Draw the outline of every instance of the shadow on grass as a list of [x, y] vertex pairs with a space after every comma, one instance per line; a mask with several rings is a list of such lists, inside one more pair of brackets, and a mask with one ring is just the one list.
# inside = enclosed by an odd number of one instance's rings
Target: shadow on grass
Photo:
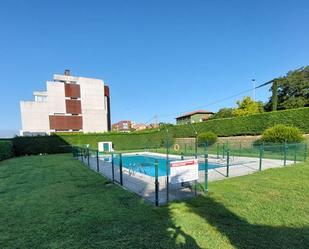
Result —
[[279, 227], [251, 224], [245, 219], [241, 218], [221, 204], [210, 197], [199, 196], [198, 198], [187, 202], [188, 207], [191, 211], [207, 221], [211, 225], [217, 229], [222, 235], [226, 236], [234, 247], [243, 249], [252, 248], [309, 248], [309, 225], [305, 227], [296, 228], [279, 226]]

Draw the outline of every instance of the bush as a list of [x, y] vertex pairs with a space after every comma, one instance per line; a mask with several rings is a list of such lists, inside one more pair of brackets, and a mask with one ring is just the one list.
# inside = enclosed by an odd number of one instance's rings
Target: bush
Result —
[[14, 156], [13, 147], [13, 146], [12, 142], [8, 140], [9, 141], [0, 141], [0, 161], [6, 159], [10, 158]]
[[217, 140], [217, 135], [215, 133], [211, 132], [204, 132], [206, 133], [202, 133], [198, 135], [197, 139], [199, 144], [203, 144], [208, 143], [206, 144], [210, 145], [214, 144]]
[[267, 129], [263, 132], [261, 140], [262, 142], [277, 143], [281, 143], [285, 142], [290, 143], [297, 143], [303, 141], [304, 138], [303, 138], [301, 130], [299, 128], [295, 127], [279, 124]]

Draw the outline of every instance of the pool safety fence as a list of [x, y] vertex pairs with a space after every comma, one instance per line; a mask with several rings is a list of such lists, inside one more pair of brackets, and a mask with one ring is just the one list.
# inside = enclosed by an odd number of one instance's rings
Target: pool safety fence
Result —
[[[272, 167], [278, 167], [303, 161], [306, 161], [308, 150], [306, 143], [298, 143], [290, 144], [286, 143], [278, 144], [268, 144], [264, 143], [248, 145], [223, 143], [217, 143], [209, 146], [207, 143], [199, 144], [175, 144], [171, 143], [165, 147], [154, 148], [146, 147], [142, 150], [122, 152], [104, 153], [85, 147], [74, 146], [72, 150], [74, 157], [91, 169], [104, 176], [114, 183], [119, 185], [132, 192], [136, 193], [157, 206], [165, 204], [173, 200], [178, 200], [193, 197], [199, 194], [207, 194], [209, 189], [208, 185], [209, 181], [226, 178], [227, 177], [248, 174]], [[197, 180], [185, 182], [177, 182], [170, 176], [170, 166], [171, 162], [192, 159], [197, 160], [199, 168]]]
[[302, 162], [307, 160], [308, 152], [308, 147], [306, 143], [257, 143], [259, 142], [253, 143], [234, 142], [216, 143], [209, 145], [206, 143], [197, 143], [193, 142], [187, 143], [171, 143], [168, 148], [164, 145], [160, 147], [153, 147], [146, 145], [143, 151], [159, 153], [162, 153], [170, 155], [179, 155], [182, 157], [186, 157], [191, 156], [197, 158], [201, 155], [208, 153], [210, 158], [225, 159], [226, 161], [227, 154], [228, 152], [230, 157], [244, 157], [248, 158], [275, 159], [282, 160], [286, 165], [286, 161]]

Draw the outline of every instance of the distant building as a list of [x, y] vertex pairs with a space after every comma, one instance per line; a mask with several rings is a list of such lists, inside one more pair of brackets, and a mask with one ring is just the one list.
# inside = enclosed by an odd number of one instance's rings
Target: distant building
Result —
[[117, 123], [113, 124], [112, 128], [114, 131], [118, 131], [127, 132], [131, 131], [132, 127], [132, 122], [129, 120], [122, 120]]
[[132, 128], [136, 130], [143, 130], [147, 129], [147, 125], [142, 123], [138, 123], [140, 124], [136, 124], [132, 125]]
[[110, 98], [109, 87], [105, 85], [103, 81], [98, 79], [71, 76], [69, 70], [66, 70], [63, 76], [55, 74], [52, 81], [46, 81], [47, 91], [37, 91], [33, 92], [34, 97], [34, 101], [20, 101], [22, 128], [19, 134], [24, 135], [36, 135], [49, 134], [55, 132], [104, 132], [111, 129], [110, 116]]
[[205, 121], [214, 114], [213, 112], [202, 110], [199, 110], [195, 111], [181, 115], [181, 116], [176, 117], [176, 123], [179, 124], [183, 124], [194, 123], [203, 122]]
[[158, 128], [159, 126], [159, 124], [157, 123], [152, 123], [148, 125], [147, 128], [151, 128], [150, 129], [154, 128]]

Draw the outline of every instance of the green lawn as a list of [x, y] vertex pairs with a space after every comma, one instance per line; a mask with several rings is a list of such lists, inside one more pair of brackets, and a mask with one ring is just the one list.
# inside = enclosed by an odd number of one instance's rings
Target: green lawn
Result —
[[278, 169], [273, 169], [247, 176], [211, 183], [209, 197], [200, 197], [187, 201], [171, 203], [167, 206], [156, 208], [145, 203], [138, 197], [111, 183], [73, 159], [70, 155], [50, 155], [46, 156], [32, 156], [12, 159], [0, 162], [0, 248], [126, 248], [191, 248], [309, 248], [309, 163]]

